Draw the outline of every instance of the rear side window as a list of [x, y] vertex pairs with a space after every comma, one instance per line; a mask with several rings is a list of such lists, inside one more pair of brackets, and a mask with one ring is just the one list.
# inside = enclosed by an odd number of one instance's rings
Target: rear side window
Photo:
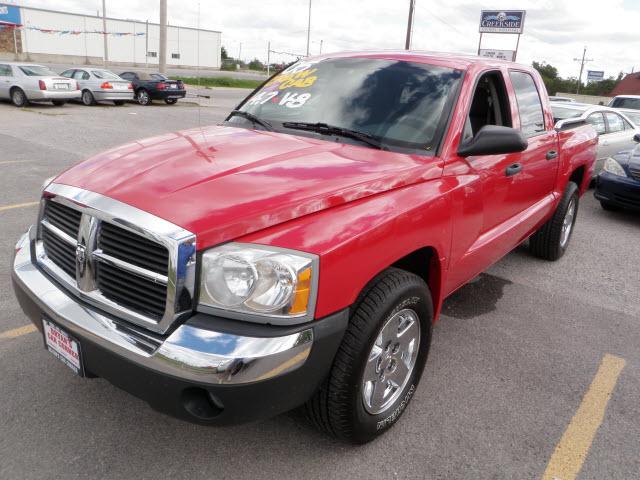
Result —
[[594, 127], [599, 136], [600, 135], [606, 133], [606, 127], [604, 119], [602, 113], [593, 113], [586, 118], [586, 122]]
[[10, 65], [1, 65], [0, 63], [0, 76], [13, 76], [12, 71], [12, 69]]
[[612, 133], [619, 132], [625, 130], [625, 123], [623, 119], [618, 115], [614, 113], [609, 112], [605, 113], [605, 114], [609, 128], [609, 132]]
[[527, 137], [534, 136], [545, 131], [544, 118], [541, 100], [534, 81], [531, 75], [526, 72], [510, 72], [510, 76], [515, 92], [518, 105], [522, 132]]

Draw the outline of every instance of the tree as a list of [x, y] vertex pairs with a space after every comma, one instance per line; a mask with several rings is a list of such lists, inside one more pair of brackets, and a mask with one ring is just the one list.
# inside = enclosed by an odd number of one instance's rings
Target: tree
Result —
[[225, 47], [223, 45], [221, 48], [221, 59], [224, 60], [228, 59], [229, 57], [228, 53]]
[[255, 59], [250, 62], [249, 61], [248, 68], [251, 70], [261, 71], [265, 69], [264, 65], [261, 61], [256, 58]]

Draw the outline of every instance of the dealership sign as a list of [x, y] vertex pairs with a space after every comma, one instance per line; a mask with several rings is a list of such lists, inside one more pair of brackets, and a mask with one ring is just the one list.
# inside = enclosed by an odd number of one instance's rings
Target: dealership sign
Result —
[[0, 5], [0, 24], [21, 24], [20, 11], [18, 6], [4, 5]]
[[596, 71], [588, 70], [587, 75], [587, 80], [588, 82], [595, 81], [602, 81], [604, 78], [604, 71]]
[[506, 50], [484, 49], [480, 49], [479, 56], [487, 58], [493, 58], [501, 60], [510, 61], [514, 61], [515, 55], [515, 51], [511, 50]]
[[482, 10], [481, 15], [479, 33], [498, 33], [521, 34], [523, 31], [525, 16], [526, 11], [520, 10], [503, 11], [499, 10]]

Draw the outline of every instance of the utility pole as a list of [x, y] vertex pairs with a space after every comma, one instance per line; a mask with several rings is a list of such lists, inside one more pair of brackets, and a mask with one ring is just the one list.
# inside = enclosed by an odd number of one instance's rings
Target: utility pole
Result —
[[146, 22], [145, 31], [145, 67], [148, 67], [148, 63], [149, 41], [149, 22], [147, 18]]
[[310, 54], [310, 36], [311, 18], [311, 14], [312, 0], [309, 0], [308, 22], [307, 37], [306, 56], [308, 57]]
[[267, 77], [270, 77], [270, 52], [271, 54], [270, 40], [268, 43], [267, 62]]
[[321, 56], [322, 52], [323, 44], [323, 40], [321, 38], [320, 44], [319, 53]]
[[239, 51], [237, 61], [238, 59], [238, 65], [241, 61], [242, 44], [242, 42], [240, 42], [239, 45]]
[[582, 58], [580, 59], [578, 58], [574, 58], [574, 61], [580, 61], [581, 63], [580, 72], [577, 83], [576, 94], [579, 94], [584, 66], [585, 63], [588, 62], [593, 61], [593, 59], [588, 59], [584, 58], [586, 57], [587, 46], [585, 46], [583, 52]]
[[409, 11], [407, 28], [405, 46], [405, 50], [409, 50], [411, 47], [413, 21], [415, 4], [415, 0], [410, 0], [409, 5]]
[[104, 67], [107, 68], [108, 64], [108, 39], [107, 35], [106, 12], [106, 0], [102, 0], [103, 26], [104, 53]]
[[167, 35], [167, 0], [160, 0], [160, 20], [159, 51], [159, 70], [161, 74], [166, 74], [166, 57]]

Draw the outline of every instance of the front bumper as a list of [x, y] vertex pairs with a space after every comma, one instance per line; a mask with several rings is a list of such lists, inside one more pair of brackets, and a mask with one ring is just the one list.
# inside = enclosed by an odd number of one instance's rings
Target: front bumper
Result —
[[594, 193], [595, 198], [619, 207], [634, 210], [640, 210], [640, 181], [632, 178], [618, 176], [604, 171], [598, 175], [596, 182], [596, 187]]
[[224, 319], [198, 313], [163, 337], [131, 325], [89, 306], [82, 304], [63, 290], [34, 264], [31, 254], [32, 242], [26, 234], [17, 245], [12, 268], [12, 279], [16, 295], [22, 308], [38, 329], [42, 331], [42, 318], [48, 318], [72, 334], [80, 343], [85, 372], [90, 376], [102, 377], [126, 391], [145, 400], [155, 409], [195, 423], [225, 425], [271, 417], [300, 405], [310, 398], [328, 372], [347, 325], [348, 311], [344, 310], [324, 319], [294, 327], [278, 327]]

